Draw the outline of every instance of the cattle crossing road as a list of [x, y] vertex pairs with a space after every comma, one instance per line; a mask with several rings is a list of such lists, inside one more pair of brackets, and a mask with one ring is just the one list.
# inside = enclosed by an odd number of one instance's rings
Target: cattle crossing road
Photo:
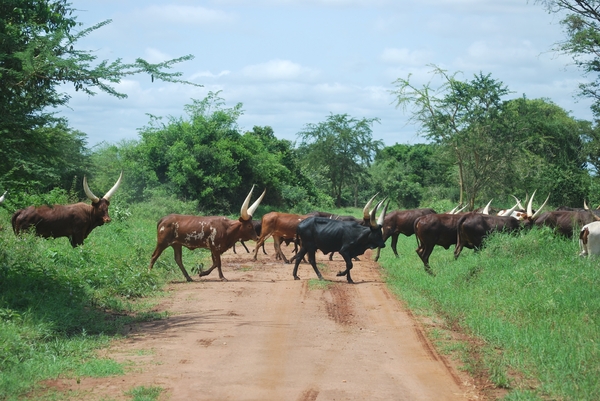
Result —
[[276, 261], [271, 247], [267, 247], [268, 254], [253, 262], [251, 254], [228, 251], [223, 255], [223, 270], [229, 282], [220, 282], [216, 273], [201, 279], [193, 274], [194, 282], [178, 282], [170, 285], [171, 294], [157, 310], [169, 310], [169, 318], [134, 326], [127, 337], [118, 341], [106, 352], [106, 356], [127, 364], [127, 374], [105, 378], [62, 379], [49, 384], [60, 390], [73, 390], [88, 400], [105, 399], [126, 400], [125, 392], [138, 386], [156, 386], [164, 389], [161, 400], [280, 400], [304, 401], [327, 400], [482, 400], [481, 396], [468, 378], [437, 352], [425, 338], [419, 325], [393, 296], [382, 281], [378, 265], [372, 261], [369, 250], [353, 268], [354, 285], [347, 283], [345, 277], [335, 277], [336, 271], [345, 269], [343, 261], [338, 254], [331, 263], [322, 253], [317, 256], [324, 276], [329, 282], [326, 286], [314, 285], [315, 274], [307, 262], [300, 265], [298, 281], [292, 278], [292, 265]]

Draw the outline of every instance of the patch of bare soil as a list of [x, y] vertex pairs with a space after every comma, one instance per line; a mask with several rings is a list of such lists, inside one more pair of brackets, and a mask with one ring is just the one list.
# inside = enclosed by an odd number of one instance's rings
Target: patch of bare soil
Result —
[[124, 392], [139, 386], [156, 386], [164, 389], [161, 400], [290, 400], [300, 401], [333, 400], [480, 400], [485, 397], [476, 388], [473, 380], [460, 371], [445, 357], [439, 354], [425, 336], [420, 325], [389, 291], [382, 280], [379, 266], [372, 260], [370, 250], [353, 264], [352, 276], [356, 284], [348, 284], [343, 277], [336, 277], [337, 271], [344, 270], [344, 262], [338, 254], [330, 263], [324, 255], [318, 255], [321, 270], [328, 282], [308, 281], [316, 277], [310, 265], [301, 263], [299, 270], [300, 281], [292, 278], [293, 265], [276, 261], [272, 251], [253, 262], [252, 255], [239, 250], [237, 255], [229, 251], [224, 254], [223, 269], [227, 282], [221, 282], [216, 271], [201, 279], [196, 275], [192, 284], [183, 281], [170, 284], [171, 295], [159, 309], [170, 312], [170, 318], [136, 325], [125, 339], [115, 342], [106, 355], [128, 365], [126, 375], [105, 378], [62, 379], [46, 384], [62, 391], [72, 391], [88, 400], [127, 400]]

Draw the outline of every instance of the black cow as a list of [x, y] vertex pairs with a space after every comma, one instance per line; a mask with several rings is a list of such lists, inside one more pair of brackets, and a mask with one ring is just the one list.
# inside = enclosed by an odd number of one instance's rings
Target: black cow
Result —
[[336, 220], [320, 217], [309, 217], [298, 224], [297, 233], [301, 246], [296, 257], [293, 273], [294, 278], [298, 280], [297, 272], [300, 261], [308, 252], [308, 259], [319, 279], [324, 279], [316, 265], [316, 251], [320, 250], [325, 254], [338, 251], [346, 263], [346, 271], [337, 272], [337, 276], [346, 276], [349, 283], [353, 283], [350, 273], [353, 265], [352, 258], [362, 255], [366, 250], [385, 247], [381, 229], [389, 202], [384, 205], [378, 220], [376, 222], [376, 213], [384, 201], [380, 201], [370, 214], [370, 226], [366, 227], [356, 222]]

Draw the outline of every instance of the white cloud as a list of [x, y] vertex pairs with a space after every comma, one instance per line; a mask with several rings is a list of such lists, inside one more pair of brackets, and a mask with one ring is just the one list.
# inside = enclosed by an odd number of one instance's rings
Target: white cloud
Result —
[[146, 48], [145, 53], [145, 57], [148, 62], [153, 63], [159, 63], [174, 58], [169, 55], [169, 54], [161, 52], [160, 50], [153, 48]]
[[423, 50], [412, 51], [405, 48], [385, 48], [381, 55], [381, 60], [387, 63], [412, 66], [421, 66], [430, 62], [434, 56], [432, 52]]
[[318, 75], [318, 71], [307, 68], [287, 60], [274, 59], [265, 63], [246, 66], [242, 69], [241, 74], [246, 78], [254, 80], [264, 80], [268, 81], [283, 80], [309, 80], [314, 78]]

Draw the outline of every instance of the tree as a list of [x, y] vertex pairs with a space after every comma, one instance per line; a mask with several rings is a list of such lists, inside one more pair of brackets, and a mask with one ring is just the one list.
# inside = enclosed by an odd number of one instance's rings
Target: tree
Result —
[[425, 194], [430, 195], [433, 188], [446, 187], [449, 168], [441, 159], [436, 145], [430, 144], [418, 144], [412, 145], [397, 144], [384, 148], [377, 153], [375, 160], [370, 170], [370, 174], [378, 191], [387, 195], [396, 202], [400, 208], [418, 208]]
[[519, 137], [520, 151], [515, 157], [510, 169], [498, 178], [498, 189], [504, 189], [504, 194], [531, 193], [536, 190], [540, 193], [551, 193], [550, 202], [555, 205], [562, 205], [582, 207], [584, 198], [589, 199], [588, 189], [589, 185], [589, 173], [587, 169], [587, 157], [586, 138], [590, 138], [592, 134], [591, 122], [574, 119], [567, 111], [546, 99], [529, 99], [522, 97], [506, 101], [503, 109], [504, 125]]
[[367, 118], [357, 119], [345, 114], [330, 114], [326, 121], [316, 124], [307, 124], [303, 130], [297, 134], [301, 141], [297, 148], [306, 167], [321, 176], [329, 194], [335, 199], [337, 207], [342, 207], [342, 194], [345, 189], [351, 189], [354, 199], [354, 203], [356, 207], [359, 189], [366, 181], [369, 167], [376, 153], [383, 145], [382, 141], [372, 140], [372, 124], [380, 120], [376, 118]]
[[600, 118], [600, 13], [597, 0], [536, 0], [542, 4], [549, 13], [560, 13], [564, 16], [561, 21], [567, 37], [565, 41], [556, 44], [555, 50], [568, 55], [572, 56], [575, 64], [583, 71], [586, 76], [591, 76], [592, 81], [579, 84], [580, 96], [587, 97], [594, 99], [594, 103], [591, 108], [596, 118]]
[[[81, 30], [68, 0], [5, 0], [0, 3], [0, 139], [2, 143], [0, 150], [0, 180], [18, 182], [32, 178], [38, 181], [45, 181], [45, 185], [58, 184], [58, 181], [47, 182], [47, 178], [54, 174], [48, 168], [47, 161], [53, 158], [52, 164], [57, 164], [53, 154], [58, 146], [69, 143], [65, 148], [74, 151], [73, 157], [78, 158], [77, 148], [85, 144], [83, 136], [68, 129], [66, 120], [58, 118], [50, 112], [50, 108], [69, 103], [69, 95], [60, 91], [60, 85], [70, 83], [78, 90], [90, 96], [100, 91], [122, 98], [127, 96], [117, 91], [113, 85], [126, 77], [141, 73], [148, 73], [152, 78], [170, 82], [183, 82], [178, 72], [171, 73], [165, 71], [177, 63], [192, 59], [190, 55], [156, 64], [151, 64], [139, 58], [132, 63], [124, 63], [121, 59], [97, 61], [93, 52], [76, 48], [77, 41], [111, 22], [109, 20]], [[48, 129], [64, 139], [49, 146]], [[42, 172], [40, 176], [35, 176], [36, 171]]]
[[502, 110], [502, 97], [510, 93], [503, 83], [481, 73], [468, 82], [460, 81], [440, 68], [434, 66], [433, 77], [442, 79], [442, 85], [435, 90], [431, 88], [431, 83], [419, 88], [410, 83], [410, 76], [406, 79], [400, 78], [394, 82], [397, 88], [391, 92], [396, 96], [397, 106], [405, 108], [411, 105], [415, 108], [410, 120], [421, 125], [420, 130], [425, 137], [440, 145], [453, 156], [458, 169], [458, 182], [460, 190], [460, 203], [467, 201], [470, 208], [474, 207], [475, 199], [485, 187], [493, 184], [497, 176], [506, 170], [518, 149], [518, 144], [512, 130], [506, 130], [500, 117]]

